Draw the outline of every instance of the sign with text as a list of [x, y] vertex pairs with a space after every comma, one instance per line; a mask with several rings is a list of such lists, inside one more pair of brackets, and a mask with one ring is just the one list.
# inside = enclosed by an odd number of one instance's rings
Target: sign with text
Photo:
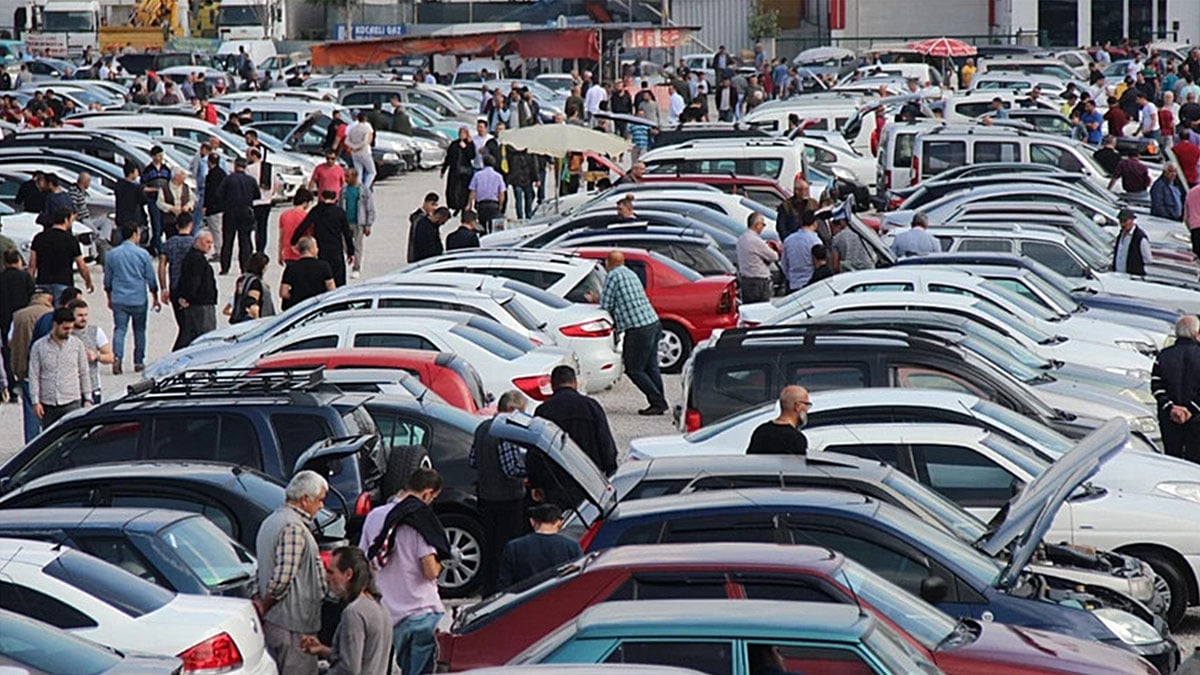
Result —
[[631, 29], [624, 32], [623, 43], [626, 48], [673, 48], [686, 45], [690, 40], [691, 30], [683, 28], [655, 28], [651, 29]]
[[396, 25], [382, 24], [365, 24], [353, 25], [351, 36], [347, 36], [345, 24], [338, 24], [335, 30], [335, 40], [340, 41], [349, 40], [377, 39], [403, 36], [408, 34], [408, 26], [403, 24]]
[[24, 39], [25, 52], [36, 55], [41, 54], [64, 57], [68, 55], [68, 42], [66, 33], [27, 33]]

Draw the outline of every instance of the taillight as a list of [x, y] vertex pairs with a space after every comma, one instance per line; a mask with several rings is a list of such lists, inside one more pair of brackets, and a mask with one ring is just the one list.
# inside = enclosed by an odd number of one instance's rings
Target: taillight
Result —
[[884, 175], [884, 188], [890, 190], [892, 187], [892, 170], [885, 170]]
[[358, 497], [355, 504], [355, 515], [364, 517], [369, 514], [372, 507], [372, 500], [370, 494], [367, 492], [362, 492]]
[[544, 400], [550, 397], [553, 393], [549, 375], [544, 374], [532, 376], [519, 377], [512, 380], [514, 386], [528, 396], [536, 400]]
[[242, 667], [243, 658], [234, 641], [228, 633], [223, 632], [192, 647], [177, 655], [183, 662], [183, 673], [203, 673], [207, 675], [226, 672]]
[[717, 314], [723, 314], [734, 312], [734, 295], [733, 290], [734, 284], [732, 283], [725, 288], [725, 289], [722, 293], [717, 306]]
[[323, 567], [328, 570], [332, 563], [332, 550], [319, 550], [319, 555], [322, 561]]
[[920, 160], [918, 156], [914, 154], [911, 165], [911, 173], [910, 186], [916, 186], [920, 181]]
[[691, 432], [699, 429], [702, 425], [702, 418], [701, 413], [697, 410], [690, 408], [686, 410], [684, 419], [686, 432]]
[[603, 522], [602, 520], [596, 520], [590, 527], [580, 540], [579, 543], [581, 549], [586, 552], [594, 540]]
[[601, 338], [610, 336], [613, 332], [613, 327], [610, 321], [602, 318], [581, 323], [565, 326], [559, 329], [563, 335], [569, 337], [592, 338]]

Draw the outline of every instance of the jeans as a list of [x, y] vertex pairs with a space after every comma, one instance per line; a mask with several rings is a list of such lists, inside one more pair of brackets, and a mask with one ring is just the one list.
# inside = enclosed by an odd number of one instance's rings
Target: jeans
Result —
[[650, 407], [664, 410], [668, 408], [658, 362], [658, 349], [662, 331], [661, 324], [657, 321], [649, 325], [626, 329], [622, 349], [622, 358], [626, 375], [646, 397]]
[[533, 186], [512, 186], [514, 197], [516, 213], [516, 217], [520, 220], [524, 220], [533, 217], [535, 193]]
[[151, 227], [151, 236], [150, 241], [145, 245], [155, 257], [161, 249], [163, 229], [162, 218], [162, 213], [157, 206], [157, 192], [152, 196], [147, 193], [147, 209], [149, 216]]
[[64, 284], [40, 284], [43, 286], [52, 294], [52, 302], [58, 307], [60, 297], [68, 286]]
[[502, 213], [499, 201], [493, 200], [482, 200], [475, 203], [479, 222], [484, 232], [490, 234], [493, 230], [493, 222], [498, 219], [502, 219]]
[[744, 277], [738, 276], [738, 284], [741, 294], [741, 302], [744, 304], [766, 302], [770, 300], [772, 295], [772, 290], [771, 279], [767, 278]]
[[435, 637], [435, 628], [444, 613], [438, 612], [429, 612], [422, 614], [408, 617], [396, 624], [393, 630], [393, 643], [396, 655], [396, 661], [403, 675], [417, 675], [434, 672], [437, 648]]
[[352, 223], [349, 227], [353, 238], [355, 249], [354, 263], [352, 269], [356, 272], [360, 271], [363, 255], [363, 250], [364, 228], [356, 223]]
[[145, 364], [147, 315], [147, 305], [127, 306], [114, 303], [112, 307], [114, 318], [113, 349], [115, 358], [117, 363], [122, 362], [124, 358], [126, 334], [130, 319], [132, 319], [134, 335], [134, 365], [141, 365]]
[[41, 423], [34, 412], [33, 405], [30, 394], [30, 388], [27, 380], [23, 380], [19, 384], [22, 406], [24, 441], [27, 443], [37, 437], [41, 430]]
[[[204, 221], [203, 208], [205, 192], [204, 187], [199, 187], [196, 192], [195, 199], [196, 208], [192, 212], [193, 229], [191, 233], [195, 234], [199, 233], [201, 227]], [[197, 179], [201, 186], [203, 185], [202, 179]]]
[[359, 175], [361, 184], [367, 187], [371, 187], [376, 176], [377, 171], [372, 155], [369, 153], [354, 153], [351, 157], [353, 166]]
[[[214, 250], [220, 252], [223, 247], [223, 234], [222, 230], [223, 218], [223, 213], [218, 213], [204, 216], [205, 229], [212, 234], [214, 242]], [[193, 234], [199, 234], [200, 230], [194, 230]]]

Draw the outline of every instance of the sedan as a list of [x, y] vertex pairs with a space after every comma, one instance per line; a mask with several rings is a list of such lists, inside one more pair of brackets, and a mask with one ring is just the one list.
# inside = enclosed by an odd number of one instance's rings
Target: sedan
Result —
[[227, 673], [268, 675], [277, 672], [274, 662], [266, 652], [262, 626], [249, 600], [176, 594], [144, 580], [116, 566], [71, 549], [52, 544], [23, 540], [1, 539], [0, 556], [7, 562], [0, 574], [0, 607], [120, 650], [139, 650], [182, 659], [185, 671], [209, 670]]
[[5, 636], [0, 642], [0, 672], [28, 675], [88, 674], [95, 675], [179, 675], [182, 671], [183, 661], [173, 657], [148, 656], [128, 654], [96, 644], [50, 625], [12, 612], [0, 610], [0, 635]]

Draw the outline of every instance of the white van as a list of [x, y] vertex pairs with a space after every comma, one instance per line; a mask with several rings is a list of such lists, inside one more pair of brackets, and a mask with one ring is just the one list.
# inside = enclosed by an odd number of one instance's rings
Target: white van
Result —
[[[803, 97], [759, 106], [745, 116], [744, 121], [748, 123], [776, 124], [776, 130], [781, 132], [786, 129], [789, 115], [797, 114], [803, 122], [809, 123], [806, 129], [825, 131], [841, 131], [849, 120], [854, 118], [860, 106], [857, 98], [845, 97], [832, 98], [816, 97]], [[851, 147], [862, 154], [869, 154], [871, 132], [873, 125], [863, 124], [854, 138], [849, 140]]]
[[488, 59], [473, 59], [461, 62], [455, 70], [452, 84], [479, 83], [484, 80], [483, 71], [487, 71], [487, 79], [492, 80], [497, 79], [504, 71], [504, 65], [501, 61]]
[[887, 199], [890, 190], [906, 188], [912, 185], [912, 162], [914, 141], [918, 133], [928, 130], [945, 127], [947, 123], [940, 120], [925, 120], [906, 123], [896, 122], [888, 123], [881, 132], [876, 163], [877, 167], [876, 184], [877, 193], [882, 198]]
[[970, 164], [1002, 162], [1018, 162], [1050, 165], [1072, 173], [1082, 173], [1101, 185], [1107, 186], [1107, 178], [1093, 159], [1091, 150], [1079, 143], [1064, 137], [1009, 128], [978, 126], [965, 127], [944, 127], [925, 130], [917, 134], [913, 139], [910, 184], [914, 185], [926, 178], [947, 170]]
[[874, 64], [860, 67], [839, 81], [839, 85], [851, 83], [858, 77], [867, 77], [878, 72], [887, 75], [894, 75], [908, 79], [916, 79], [922, 87], [944, 87], [943, 75], [934, 66], [924, 63], [887, 63], [885, 64]]
[[796, 174], [805, 170], [803, 155], [804, 147], [801, 142], [780, 138], [720, 138], [716, 139], [699, 139], [653, 149], [641, 156], [640, 161], [645, 162], [647, 172], [653, 174], [696, 174], [749, 175], [773, 179], [786, 188], [790, 187]]

